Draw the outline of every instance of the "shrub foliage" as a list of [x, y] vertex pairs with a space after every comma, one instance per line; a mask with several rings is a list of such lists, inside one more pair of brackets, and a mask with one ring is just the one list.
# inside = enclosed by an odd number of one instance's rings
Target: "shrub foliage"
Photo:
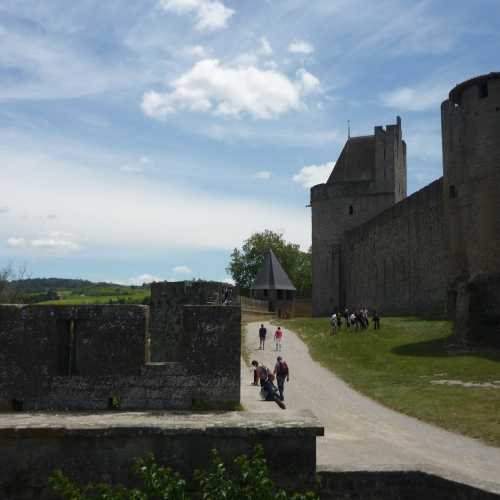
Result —
[[68, 500], [89, 500], [93, 499], [108, 500], [225, 500], [319, 500], [318, 496], [313, 492], [303, 493], [290, 493], [276, 487], [268, 475], [268, 470], [262, 447], [257, 445], [251, 457], [239, 456], [233, 461], [232, 467], [228, 469], [216, 450], [212, 450], [212, 466], [207, 470], [195, 470], [193, 484], [189, 485], [181, 475], [168, 467], [159, 466], [153, 455], [136, 459], [133, 466], [133, 472], [140, 484], [138, 488], [128, 488], [122, 485], [112, 485], [103, 483], [80, 486], [60, 470], [56, 470], [49, 479], [50, 486], [62, 498]]

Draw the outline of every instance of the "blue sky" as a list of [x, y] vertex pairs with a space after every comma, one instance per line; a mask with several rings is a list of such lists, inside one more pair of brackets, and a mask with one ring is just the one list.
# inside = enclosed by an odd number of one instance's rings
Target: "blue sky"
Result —
[[141, 0], [131, 1], [0, 0], [0, 264], [26, 264], [32, 276], [76, 277], [132, 283], [150, 279], [227, 278], [225, 269], [231, 250], [254, 232], [269, 229], [283, 232], [287, 240], [310, 246], [309, 186], [325, 180], [346, 138], [348, 119], [354, 135], [371, 134], [374, 126], [393, 123], [400, 114], [408, 147], [409, 192], [414, 192], [442, 174], [439, 104], [455, 84], [475, 75], [499, 69], [500, 40], [498, 0], [463, 1], [347, 0]]

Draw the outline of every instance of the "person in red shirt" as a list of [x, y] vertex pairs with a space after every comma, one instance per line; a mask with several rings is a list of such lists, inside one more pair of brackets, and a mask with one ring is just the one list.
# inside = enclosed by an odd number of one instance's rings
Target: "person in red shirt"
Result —
[[283, 331], [280, 329], [282, 328], [278, 326], [278, 327], [274, 335], [275, 345], [275, 350], [277, 351], [281, 351], [283, 336]]

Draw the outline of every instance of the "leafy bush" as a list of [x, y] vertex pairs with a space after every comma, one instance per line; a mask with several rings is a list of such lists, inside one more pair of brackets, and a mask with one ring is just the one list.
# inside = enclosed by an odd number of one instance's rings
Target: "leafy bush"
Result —
[[277, 489], [268, 476], [268, 470], [262, 447], [258, 445], [250, 458], [244, 455], [237, 457], [233, 462], [232, 470], [228, 471], [216, 449], [212, 451], [212, 467], [207, 471], [197, 470], [194, 474], [194, 484], [189, 486], [180, 474], [167, 467], [158, 466], [153, 455], [134, 460], [133, 473], [141, 482], [141, 487], [129, 489], [122, 485], [92, 484], [80, 487], [60, 470], [56, 470], [49, 479], [49, 483], [53, 490], [66, 500], [88, 500], [92, 499], [111, 500], [155, 500], [159, 499], [178, 500], [286, 500], [316, 500], [320, 498], [314, 493], [310, 492], [303, 494], [299, 493], [289, 494], [285, 490]]

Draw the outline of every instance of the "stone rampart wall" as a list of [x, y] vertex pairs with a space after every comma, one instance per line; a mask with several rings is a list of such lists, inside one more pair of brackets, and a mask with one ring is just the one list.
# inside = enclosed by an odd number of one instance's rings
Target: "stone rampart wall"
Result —
[[148, 335], [149, 308], [144, 306], [0, 306], [0, 410], [96, 410], [187, 409], [198, 406], [210, 408], [232, 408], [240, 403], [240, 385], [241, 311], [239, 306], [181, 306], [175, 321], [179, 322], [178, 362], [150, 362]]
[[390, 208], [357, 228], [346, 233], [341, 252], [343, 274], [342, 278], [346, 306], [375, 308], [386, 315], [419, 315], [441, 317], [445, 315], [446, 305], [447, 254], [446, 249], [442, 186], [441, 178]]

